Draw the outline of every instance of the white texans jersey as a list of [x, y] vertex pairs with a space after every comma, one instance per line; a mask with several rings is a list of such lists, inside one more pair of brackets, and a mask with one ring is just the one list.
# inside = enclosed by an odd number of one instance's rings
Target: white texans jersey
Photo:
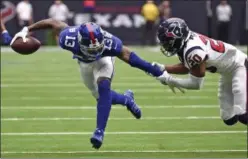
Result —
[[231, 72], [236, 68], [240, 66], [244, 66], [245, 60], [248, 56], [246, 55], [235, 47], [233, 45], [225, 43], [221, 41], [215, 40], [200, 34], [193, 32], [191, 32], [191, 36], [189, 40], [187, 41], [186, 45], [181, 53], [178, 53], [180, 61], [189, 69], [201, 63], [205, 60], [207, 66], [207, 70], [213, 73], [218, 72], [216, 73], [227, 74]]

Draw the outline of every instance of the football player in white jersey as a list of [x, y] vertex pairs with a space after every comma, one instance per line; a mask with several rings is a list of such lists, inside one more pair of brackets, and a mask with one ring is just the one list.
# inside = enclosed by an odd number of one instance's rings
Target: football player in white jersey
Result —
[[[247, 93], [248, 87], [247, 83], [248, 69], [247, 55], [232, 45], [216, 40], [210, 38], [192, 31], [188, 27], [184, 20], [177, 18], [170, 18], [160, 24], [157, 34], [158, 38], [160, 41], [162, 53], [167, 56], [178, 55], [180, 62], [179, 64], [168, 66], [154, 62], [153, 64], [158, 66], [165, 72], [157, 78], [160, 82], [171, 87], [179, 87], [187, 89], [193, 89], [197, 90], [201, 89], [203, 84], [205, 73], [207, 71], [214, 73], [218, 73], [221, 75], [219, 83], [219, 92], [220, 114], [225, 124], [229, 125], [233, 125], [240, 122], [246, 125], [248, 121], [247, 104], [247, 99], [248, 95]], [[188, 78], [177, 78], [172, 76], [171, 74], [189, 74]]]

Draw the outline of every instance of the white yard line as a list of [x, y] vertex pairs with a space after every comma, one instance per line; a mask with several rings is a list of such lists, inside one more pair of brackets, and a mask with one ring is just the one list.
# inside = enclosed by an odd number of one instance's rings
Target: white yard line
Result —
[[[91, 109], [95, 110], [96, 108], [96, 106], [68, 106], [70, 105], [66, 106], [6, 106], [2, 105], [1, 108], [3, 110], [81, 110], [79, 109], [86, 110], [91, 110]], [[145, 109], [168, 109], [172, 108], [181, 109], [183, 108], [188, 109], [200, 109], [204, 108], [206, 109], [213, 108], [217, 108], [220, 106], [216, 105], [153, 105], [143, 105], [145, 106], [140, 106], [140, 108]], [[112, 106], [113, 109], [123, 109], [123, 107], [121, 106]]]
[[216, 150], [217, 149], [210, 150], [204, 149], [206, 150], [112, 150], [88, 151], [3, 151], [0, 153], [5, 154], [68, 154], [85, 153], [92, 153], [96, 154], [103, 153], [211, 153], [211, 152], [215, 153], [232, 152], [247, 152], [247, 150], [239, 149], [234, 149]]
[[[245, 134], [248, 132], [246, 131], [156, 131], [152, 132], [152, 131], [145, 132], [139, 131], [135, 132], [131, 132], [125, 131], [127, 132], [105, 132], [105, 134], [112, 135], [148, 135], [167, 134], [204, 134], [208, 135], [215, 134]], [[8, 132], [4, 133], [1, 133], [1, 136], [45, 136], [70, 135], [92, 135], [92, 132], [12, 132]]]
[[[11, 101], [17, 100], [32, 101], [49, 100], [57, 101], [66, 100], [73, 100], [88, 101], [89, 99], [90, 98], [78, 97], [61, 96], [57, 97], [49, 97], [31, 96], [18, 96], [14, 97], [1, 97], [2, 101], [12, 100]], [[142, 95], [143, 96], [139, 96], [135, 97], [135, 99], [152, 100], [161, 100], [159, 99], [168, 100], [172, 100], [189, 99], [187, 100], [196, 99], [214, 99], [214, 100], [218, 97], [212, 96], [174, 96], [165, 96], [167, 95], [159, 96], [154, 96], [154, 97]]]
[[[95, 121], [96, 119], [97, 118], [83, 117], [55, 117], [49, 118], [50, 117], [46, 118], [1, 118], [1, 120], [2, 122], [7, 121], [70, 121], [87, 120], [91, 120]], [[216, 116], [190, 116], [186, 117], [145, 117], [141, 119], [143, 120], [211, 120], [220, 119], [220, 117]], [[132, 117], [127, 118], [123, 117], [124, 118], [111, 117], [113, 118], [109, 118], [109, 120], [119, 120], [117, 121], [124, 120], [134, 120], [134, 118]]]

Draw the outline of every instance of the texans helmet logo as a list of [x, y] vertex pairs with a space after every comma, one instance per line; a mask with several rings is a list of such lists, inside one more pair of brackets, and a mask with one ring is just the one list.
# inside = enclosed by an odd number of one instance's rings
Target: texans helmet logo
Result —
[[181, 38], [183, 36], [180, 24], [179, 22], [173, 22], [173, 24], [172, 22], [168, 28], [165, 33], [167, 37], [177, 38]]
[[15, 5], [12, 3], [8, 1], [2, 1], [2, 3], [4, 7], [5, 8], [1, 8], [1, 19], [2, 19], [4, 23], [10, 20], [15, 17], [16, 14], [15, 9]]

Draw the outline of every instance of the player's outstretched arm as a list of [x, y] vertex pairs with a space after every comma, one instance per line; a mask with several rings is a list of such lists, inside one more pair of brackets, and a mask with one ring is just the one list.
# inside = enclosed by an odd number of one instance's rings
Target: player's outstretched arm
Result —
[[172, 76], [165, 70], [163, 74], [163, 75], [159, 76], [161, 77], [156, 78], [161, 81], [163, 83], [165, 83], [172, 86], [179, 87], [187, 89], [193, 89], [197, 90], [201, 89], [202, 86], [204, 81], [204, 78], [206, 70], [206, 63], [204, 60], [203, 62], [191, 68], [190, 71], [189, 77], [184, 79], [180, 78], [177, 78]]
[[44, 29], [55, 29], [57, 34], [59, 34], [61, 30], [62, 30], [67, 27], [68, 27], [68, 24], [64, 23], [64, 22], [53, 19], [49, 18], [51, 19], [45, 19], [37, 22], [29, 26], [28, 27], [28, 31], [34, 31]]
[[10, 44], [11, 46], [15, 40], [20, 37], [21, 38], [22, 38], [25, 43], [26, 41], [26, 36], [27, 36], [29, 31], [33, 31], [45, 29], [54, 29], [58, 35], [60, 32], [60, 31], [69, 26], [65, 23], [61, 21], [56, 20], [49, 18], [51, 19], [47, 19], [39, 21], [27, 27], [25, 27], [19, 32], [15, 35]]
[[127, 48], [129, 47], [123, 46], [122, 49], [121, 54], [117, 57], [119, 58], [125, 62], [129, 64], [133, 67], [135, 67], [144, 71], [156, 77], [157, 77], [163, 74], [163, 70], [156, 66], [154, 66], [150, 63], [142, 59], [133, 52], [132, 52]]
[[168, 73], [173, 74], [188, 74], [189, 73], [189, 69], [185, 67], [182, 63], [178, 63], [180, 64], [170, 65], [165, 65], [165, 69]]
[[181, 63], [173, 65], [167, 65], [161, 64], [157, 62], [154, 62], [151, 64], [156, 65], [159, 67], [160, 67], [161, 70], [166, 71], [171, 74], [187, 74], [189, 73], [189, 69], [187, 68]]

